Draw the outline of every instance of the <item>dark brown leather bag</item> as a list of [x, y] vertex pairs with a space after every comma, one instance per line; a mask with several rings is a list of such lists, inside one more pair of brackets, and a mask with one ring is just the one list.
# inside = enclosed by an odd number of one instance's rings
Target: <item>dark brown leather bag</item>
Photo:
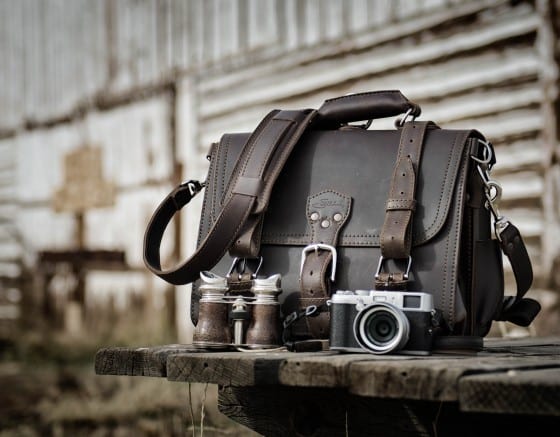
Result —
[[[442, 129], [432, 122], [416, 121], [421, 109], [396, 90], [349, 95], [328, 100], [317, 110], [271, 110], [252, 134], [225, 134], [210, 150], [210, 166], [205, 183], [190, 181], [179, 186], [158, 206], [148, 226], [144, 246], [145, 263], [151, 271], [172, 284], [194, 283], [191, 316], [196, 325], [199, 293], [197, 286], [200, 271], [209, 270], [231, 278], [232, 287], [243, 290], [255, 275], [282, 274], [282, 317], [301, 314], [311, 307], [317, 314], [297, 322], [294, 332], [297, 338], [328, 338], [329, 312], [326, 302], [335, 290], [380, 289], [430, 292], [445, 321], [444, 335], [485, 337], [495, 320], [507, 320], [527, 327], [541, 309], [537, 302], [523, 297], [533, 282], [531, 263], [517, 228], [497, 212], [500, 186], [489, 177], [495, 159], [493, 147], [479, 131]], [[165, 270], [160, 267], [159, 248], [163, 233], [171, 218], [205, 185], [205, 193], [197, 251], [181, 265]], [[518, 286], [515, 295], [505, 297], [502, 252], [510, 259]], [[368, 130], [370, 120], [406, 114], [394, 130]], [[368, 120], [366, 126], [348, 124]]]

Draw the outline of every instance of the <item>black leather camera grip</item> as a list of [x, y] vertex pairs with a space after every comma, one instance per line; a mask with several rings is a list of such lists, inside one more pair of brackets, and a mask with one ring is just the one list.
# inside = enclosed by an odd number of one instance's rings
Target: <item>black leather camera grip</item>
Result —
[[420, 106], [410, 101], [399, 90], [387, 90], [385, 91], [367, 92], [348, 95], [326, 100], [318, 110], [314, 123], [315, 127], [330, 128], [336, 128], [345, 123], [359, 121], [390, 117], [406, 113], [410, 111], [409, 115], [416, 117], [420, 115], [421, 111]]

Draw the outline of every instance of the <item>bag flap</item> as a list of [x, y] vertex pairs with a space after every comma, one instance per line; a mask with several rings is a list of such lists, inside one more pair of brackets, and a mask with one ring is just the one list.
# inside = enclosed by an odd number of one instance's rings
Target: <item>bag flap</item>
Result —
[[[304, 136], [294, 150], [276, 183], [264, 221], [262, 244], [297, 245], [305, 246], [310, 243], [310, 230], [307, 223], [306, 208], [307, 198], [326, 190], [333, 190], [352, 197], [352, 212], [339, 238], [339, 246], [378, 246], [385, 215], [385, 205], [388, 194], [400, 139], [400, 130], [371, 130], [353, 129], [351, 130], [311, 131]], [[413, 226], [413, 246], [421, 245], [437, 235], [445, 223], [451, 203], [460, 163], [464, 148], [471, 131], [431, 129], [426, 133], [417, 182], [416, 198], [417, 202]], [[249, 134], [227, 134], [222, 137], [216, 159], [215, 170], [209, 174], [209, 182], [213, 187], [212, 216], [216, 217], [223, 202], [225, 189], [240, 151]], [[320, 196], [313, 205], [320, 214], [323, 204]]]

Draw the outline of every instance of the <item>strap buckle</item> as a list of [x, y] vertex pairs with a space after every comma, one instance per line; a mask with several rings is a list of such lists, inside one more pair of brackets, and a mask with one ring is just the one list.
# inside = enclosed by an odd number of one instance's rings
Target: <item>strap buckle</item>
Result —
[[318, 252], [318, 250], [326, 250], [332, 252], [331, 273], [330, 278], [331, 282], [335, 281], [336, 274], [337, 254], [336, 248], [331, 245], [320, 243], [315, 244], [311, 244], [307, 246], [302, 250], [300, 270], [300, 277], [303, 272], [304, 265], [307, 254], [312, 251]]
[[[376, 272], [375, 275], [375, 279], [378, 280], [380, 276], [381, 271], [383, 267], [383, 264], [385, 259], [381, 254], [380, 256]], [[407, 268], [403, 276], [404, 280], [408, 280], [411, 268], [412, 262], [412, 257], [408, 256]]]

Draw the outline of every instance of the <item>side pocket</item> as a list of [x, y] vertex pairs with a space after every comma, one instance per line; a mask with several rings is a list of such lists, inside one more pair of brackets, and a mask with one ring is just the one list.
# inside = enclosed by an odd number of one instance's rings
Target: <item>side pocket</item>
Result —
[[472, 293], [471, 320], [472, 331], [471, 335], [486, 336], [490, 330], [492, 322], [502, 305], [504, 293], [504, 279], [502, 253], [497, 240], [490, 239], [476, 241], [474, 249], [474, 254], [472, 278]]
[[[206, 184], [200, 218], [199, 225], [197, 243], [197, 248], [210, 230], [213, 223], [213, 219], [215, 198], [215, 193], [217, 189], [217, 165], [219, 149], [219, 143], [212, 143], [208, 152], [207, 157], [210, 163], [206, 177]], [[198, 289], [200, 280], [197, 280], [192, 283], [192, 287], [190, 309], [190, 317], [192, 322], [196, 327], [198, 320], [199, 302], [201, 295]]]

